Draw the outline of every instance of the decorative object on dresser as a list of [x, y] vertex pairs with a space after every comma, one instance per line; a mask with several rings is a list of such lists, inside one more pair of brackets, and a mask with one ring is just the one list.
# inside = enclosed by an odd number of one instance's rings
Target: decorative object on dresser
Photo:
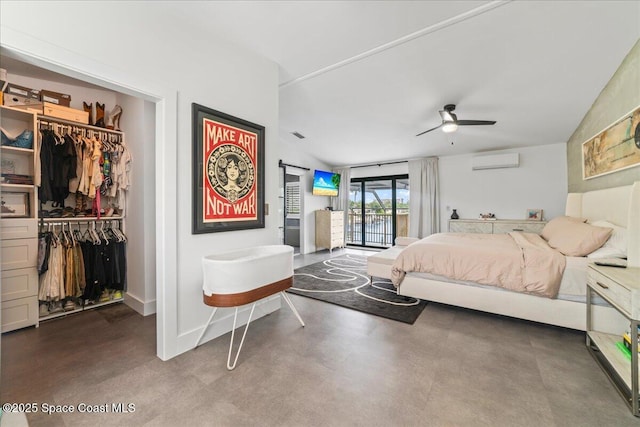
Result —
[[457, 209], [453, 209], [452, 212], [451, 216], [450, 218], [455, 220], [460, 218], [459, 217], [459, 216], [457, 212]]
[[542, 221], [543, 217], [543, 210], [541, 209], [527, 209], [526, 219], [528, 220], [537, 221]]
[[496, 220], [495, 214], [491, 213], [482, 213], [480, 214], [479, 215], [479, 219], [484, 220]]
[[536, 222], [526, 220], [508, 219], [497, 219], [469, 219], [449, 220], [449, 232], [464, 233], [481, 233], [496, 234], [507, 233], [513, 231], [519, 231], [540, 234], [547, 223], [542, 221]]
[[[591, 264], [588, 270], [587, 288], [586, 343], [588, 350], [618, 390], [635, 416], [640, 416], [639, 389], [640, 385], [638, 343], [638, 326], [640, 322], [640, 268], [636, 267], [623, 268], [599, 266]], [[629, 322], [629, 336], [630, 360], [619, 350], [619, 342], [624, 346], [623, 330], [616, 334], [600, 332], [594, 328], [592, 314], [592, 302], [594, 293], [605, 300]]]
[[344, 212], [342, 211], [316, 210], [315, 215], [316, 224], [315, 225], [315, 238], [316, 250], [323, 248], [329, 249], [330, 253], [334, 247], [344, 247]]

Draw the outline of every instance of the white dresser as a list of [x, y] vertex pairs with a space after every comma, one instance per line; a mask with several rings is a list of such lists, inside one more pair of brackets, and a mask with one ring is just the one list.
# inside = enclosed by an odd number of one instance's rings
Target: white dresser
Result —
[[315, 215], [315, 240], [316, 250], [323, 248], [327, 248], [331, 252], [334, 247], [344, 247], [344, 224], [343, 211], [316, 210]]
[[515, 231], [519, 231], [531, 233], [541, 234], [542, 230], [546, 224], [546, 221], [537, 221], [509, 219], [499, 220], [462, 219], [456, 220], [449, 220], [449, 232], [467, 233], [501, 234]]

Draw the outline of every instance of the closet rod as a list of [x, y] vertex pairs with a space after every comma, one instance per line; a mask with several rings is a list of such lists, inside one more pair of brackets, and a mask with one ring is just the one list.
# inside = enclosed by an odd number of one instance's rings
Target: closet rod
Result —
[[51, 223], [55, 223], [86, 222], [91, 222], [122, 221], [124, 217], [120, 216], [113, 216], [109, 217], [102, 217], [99, 219], [96, 217], [66, 217], [68, 218], [57, 217], [53, 218], [49, 217], [47, 218], [41, 217], [40, 221], [47, 224]]
[[121, 136], [124, 132], [105, 128], [94, 126], [73, 121], [66, 120], [50, 116], [38, 115], [38, 122], [42, 123], [43, 122], [49, 123], [52, 122], [58, 124], [62, 124], [79, 127], [94, 131], [110, 133]]
[[280, 159], [278, 164], [280, 168], [285, 167], [291, 167], [300, 169], [308, 171], [310, 170], [309, 168], [293, 165], [285, 163]]

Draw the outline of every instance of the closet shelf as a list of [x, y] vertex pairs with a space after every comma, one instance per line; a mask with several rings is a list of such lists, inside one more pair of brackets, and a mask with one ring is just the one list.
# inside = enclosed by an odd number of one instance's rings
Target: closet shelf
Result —
[[34, 149], [16, 147], [8, 145], [2, 145], [1, 147], [3, 151], [10, 152], [32, 154], [34, 153]]
[[89, 125], [77, 122], [44, 115], [38, 115], [37, 118], [39, 122], [48, 122], [78, 127], [99, 132], [104, 132], [112, 134], [122, 136], [124, 131], [120, 131]]
[[28, 191], [33, 189], [35, 185], [29, 184], [16, 184], [2, 183], [0, 184], [2, 188], [2, 189], [6, 191], [19, 190], [23, 190]]

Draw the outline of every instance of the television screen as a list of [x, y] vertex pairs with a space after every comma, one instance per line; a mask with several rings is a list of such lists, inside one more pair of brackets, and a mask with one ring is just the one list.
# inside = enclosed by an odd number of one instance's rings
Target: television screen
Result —
[[338, 191], [340, 183], [340, 175], [335, 173], [318, 170], [315, 170], [312, 191], [312, 195], [331, 196], [338, 196]]

